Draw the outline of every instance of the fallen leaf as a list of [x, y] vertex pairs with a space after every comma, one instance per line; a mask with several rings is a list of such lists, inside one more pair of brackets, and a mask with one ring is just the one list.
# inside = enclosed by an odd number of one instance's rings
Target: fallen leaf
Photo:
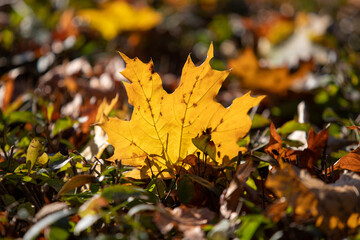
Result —
[[305, 62], [301, 64], [296, 72], [292, 73], [288, 67], [267, 68], [259, 66], [259, 62], [251, 48], [247, 48], [236, 59], [229, 59], [228, 66], [233, 69], [231, 73], [240, 78], [242, 88], [261, 91], [273, 94], [278, 94], [285, 95], [289, 89], [295, 81], [301, 79], [307, 73], [312, 70], [313, 66], [312, 62]]
[[268, 144], [265, 148], [265, 152], [277, 159], [280, 164], [285, 160], [296, 163], [296, 156], [295, 151], [291, 149], [283, 148], [282, 143], [282, 139], [280, 135], [277, 132], [274, 124], [271, 121], [270, 128], [270, 139]]
[[[360, 176], [354, 173], [346, 174], [342, 175], [340, 179], [334, 184], [326, 184], [320, 180], [312, 177], [306, 170], [300, 170], [295, 167], [285, 163], [283, 169], [278, 170], [274, 173], [270, 174], [265, 184], [267, 188], [271, 189], [281, 201], [274, 205], [281, 203], [282, 208], [272, 207], [268, 208], [267, 215], [275, 220], [279, 220], [279, 212], [274, 212], [274, 209], [278, 211], [281, 209], [285, 210], [283, 201], [280, 199], [284, 198], [288, 206], [291, 206], [294, 210], [295, 216], [295, 220], [301, 221], [306, 219], [312, 221], [327, 235], [337, 239], [349, 233], [349, 228], [354, 228], [354, 221], [350, 218], [353, 213], [360, 213], [360, 198], [359, 194], [360, 184]], [[284, 217], [286, 212], [282, 212]]]
[[117, 36], [120, 32], [125, 31], [141, 31], [150, 29], [162, 21], [162, 16], [151, 8], [146, 6], [139, 8], [137, 8], [124, 1], [110, 1], [102, 4], [99, 9], [86, 9], [78, 11], [78, 15], [86, 21], [88, 21], [91, 27], [97, 30], [101, 33], [104, 38], [110, 40]]
[[253, 20], [254, 19], [244, 17], [242, 20], [246, 29], [249, 30], [254, 31], [258, 38], [260, 37], [264, 37], [268, 39], [271, 44], [276, 44], [282, 41], [292, 34], [294, 30], [294, 22], [289, 19], [279, 14], [274, 12], [267, 17], [263, 20], [258, 22]]
[[360, 126], [356, 126], [355, 125], [351, 126], [346, 127], [349, 129], [356, 130], [360, 133]]
[[206, 239], [202, 227], [211, 221], [215, 217], [215, 213], [211, 211], [207, 208], [189, 208], [183, 205], [180, 206], [173, 209], [166, 208], [159, 204], [158, 209], [155, 213], [154, 221], [160, 230], [162, 234], [166, 234], [170, 231], [175, 227], [184, 234], [184, 238], [191, 240], [202, 239]]
[[346, 169], [355, 172], [360, 172], [360, 147], [359, 147], [354, 150], [350, 152], [346, 155], [342, 157], [334, 164], [333, 169], [334, 170], [342, 169]]
[[[107, 142], [107, 138], [108, 138], [105, 132], [98, 126], [94, 126], [94, 138], [91, 139], [81, 154], [86, 158], [84, 159], [90, 160], [94, 155], [98, 158], [100, 158], [102, 153], [109, 144]], [[103, 121], [110, 112], [114, 108], [118, 101], [118, 94], [114, 99], [113, 98], [109, 104], [105, 98], [104, 98], [102, 102], [98, 108], [95, 120], [95, 124]]]
[[330, 59], [328, 56], [327, 50], [321, 46], [317, 45], [314, 39], [320, 39], [325, 36], [326, 32], [332, 21], [329, 15], [321, 14], [322, 15], [311, 13], [299, 12], [295, 19], [295, 29], [292, 35], [287, 38], [282, 44], [271, 44], [266, 38], [259, 39], [258, 49], [261, 55], [264, 56], [267, 62], [271, 66], [288, 66], [290, 69], [301, 65], [301, 61], [308, 61], [313, 58], [315, 63], [324, 64], [329, 64]]
[[252, 160], [247, 160], [244, 164], [240, 165], [233, 180], [230, 182], [229, 186], [222, 194], [220, 198], [220, 212], [222, 217], [228, 219], [232, 220], [238, 217], [242, 207], [243, 202], [240, 198], [245, 196], [245, 190], [248, 196], [252, 197], [252, 200], [259, 200], [257, 192], [248, 186], [246, 182], [251, 173], [256, 170], [256, 166]]
[[70, 207], [64, 202], [55, 202], [45, 205], [36, 213], [35, 217], [36, 221], [38, 221], [49, 215], [53, 213], [62, 210], [67, 209]]
[[321, 158], [323, 148], [324, 148], [327, 142], [329, 134], [327, 127], [316, 134], [312, 128], [309, 130], [307, 139], [308, 147], [302, 151], [299, 150], [297, 151], [287, 148], [283, 148], [281, 136], [276, 132], [275, 126], [271, 122], [270, 131], [270, 139], [269, 143], [265, 149], [265, 151], [279, 161], [280, 166], [282, 161], [288, 161], [302, 168], [307, 168], [312, 173], [317, 160]]
[[15, 80], [12, 76], [11, 78], [11, 74], [6, 74], [1, 77], [0, 94], [0, 106], [3, 111], [8, 107], [11, 101], [13, 95], [14, 89], [14, 84]]
[[72, 10], [67, 10], [62, 13], [59, 22], [56, 28], [53, 33], [53, 38], [57, 40], [64, 41], [69, 37], [77, 37], [79, 33], [77, 26], [74, 22], [74, 11]]
[[[135, 107], [130, 121], [126, 121], [116, 118], [108, 118], [100, 125], [108, 135], [108, 142], [115, 147], [115, 153], [109, 160], [121, 159], [123, 164], [137, 167], [137, 171], [127, 172], [128, 176], [139, 178], [148, 177], [150, 167], [156, 175], [163, 169], [173, 170], [173, 165], [181, 165], [182, 161], [186, 156], [195, 153], [196, 149], [191, 140], [205, 130], [212, 136], [212, 140], [215, 144], [217, 152], [216, 160], [221, 164], [224, 158], [230, 159], [236, 156], [241, 149], [237, 143], [249, 130], [251, 126], [251, 120], [247, 114], [249, 109], [259, 104], [265, 96], [253, 97], [248, 93], [239, 98], [235, 99], [230, 107], [225, 108], [214, 99], [229, 71], [217, 71], [212, 69], [209, 63], [213, 56], [213, 46], [211, 45], [208, 53], [208, 57], [202, 65], [196, 67], [189, 56], [183, 69], [181, 81], [179, 87], [171, 94], [166, 93], [163, 89], [161, 80], [158, 74], [153, 71], [153, 61], [145, 64], [138, 59], [131, 59], [121, 53], [127, 65], [122, 73], [131, 83], [124, 83], [126, 88], [130, 104]], [[147, 156], [151, 161], [151, 166], [147, 165]], [[140, 171], [148, 167], [146, 171]]]

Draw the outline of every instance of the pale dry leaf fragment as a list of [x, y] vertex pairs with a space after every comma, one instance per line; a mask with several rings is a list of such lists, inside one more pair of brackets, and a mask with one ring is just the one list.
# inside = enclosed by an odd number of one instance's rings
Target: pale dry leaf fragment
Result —
[[215, 213], [211, 211], [207, 208], [189, 208], [183, 205], [174, 209], [166, 208], [159, 204], [158, 209], [155, 213], [154, 221], [160, 230], [164, 235], [171, 231], [174, 227], [181, 231], [186, 239], [192, 240], [201, 239], [205, 239], [205, 235], [202, 229], [203, 226], [207, 224], [215, 217]]
[[130, 81], [124, 83], [128, 96], [128, 102], [135, 107], [130, 121], [113, 118], [106, 119], [100, 125], [109, 136], [109, 143], [115, 147], [115, 153], [109, 160], [121, 159], [123, 164], [136, 167], [136, 169], [125, 174], [135, 178], [146, 178], [150, 172], [150, 166], [154, 174], [160, 173], [164, 176], [169, 176], [168, 172], [163, 172], [164, 168], [173, 172], [175, 164], [179, 164], [187, 155], [195, 153], [196, 148], [192, 142], [193, 138], [205, 131], [211, 135], [217, 151], [216, 160], [221, 164], [224, 158], [230, 159], [236, 156], [241, 149], [236, 142], [246, 135], [251, 126], [251, 120], [247, 113], [251, 108], [259, 104], [264, 96], [253, 97], [248, 93], [234, 100], [230, 108], [225, 108], [219, 103], [215, 101], [215, 97], [228, 74], [228, 71], [218, 71], [211, 68], [210, 61], [213, 57], [213, 48], [211, 44], [205, 63], [196, 67], [189, 56], [183, 68], [180, 85], [172, 94], [166, 93], [159, 75], [153, 71], [153, 62], [145, 63], [136, 58], [132, 60], [125, 55], [121, 54], [126, 63], [126, 69], [120, 73]]
[[[107, 143], [107, 139], [108, 139], [107, 135], [102, 128], [98, 126], [94, 126], [94, 138], [91, 139], [81, 154], [81, 155], [85, 157], [85, 159], [89, 160], [94, 156], [98, 157], [99, 159], [101, 155], [105, 149], [109, 144]], [[115, 95], [117, 96], [114, 99], [113, 98], [109, 104], [106, 99], [104, 99], [98, 108], [96, 117], [95, 122], [96, 123], [103, 122], [106, 117], [114, 108], [118, 101], [119, 95]]]
[[35, 220], [38, 221], [43, 218], [53, 213], [64, 209], [68, 209], [70, 207], [64, 202], [54, 202], [43, 206], [36, 214], [35, 216]]

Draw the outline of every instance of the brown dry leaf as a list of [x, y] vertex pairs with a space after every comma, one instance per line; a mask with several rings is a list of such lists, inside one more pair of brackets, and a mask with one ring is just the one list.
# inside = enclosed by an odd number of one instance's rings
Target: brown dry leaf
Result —
[[270, 138], [269, 143], [265, 148], [265, 152], [277, 159], [280, 164], [282, 164], [283, 160], [287, 160], [291, 162], [295, 162], [296, 164], [296, 156], [295, 151], [291, 149], [283, 148], [282, 143], [282, 139], [280, 135], [277, 132], [274, 124], [271, 121], [270, 128]]
[[294, 30], [295, 24], [292, 20], [281, 15], [275, 12], [271, 12], [269, 16], [262, 21], [255, 21], [251, 18], [245, 18], [247, 17], [242, 18], [242, 22], [243, 22], [246, 29], [254, 32], [257, 37], [264, 37], [268, 39], [272, 44], [276, 44], [282, 41], [288, 37], [292, 34]]
[[[246, 135], [250, 128], [252, 121], [246, 113], [253, 107], [259, 104], [265, 96], [252, 97], [249, 92], [241, 97], [235, 99], [230, 107], [225, 108], [214, 99], [228, 74], [228, 71], [218, 71], [211, 68], [210, 61], [213, 57], [213, 46], [211, 45], [208, 52], [208, 56], [203, 64], [196, 67], [189, 56], [183, 69], [180, 85], [172, 94], [166, 93], [159, 75], [153, 71], [153, 61], [146, 64], [137, 59], [130, 59], [126, 55], [121, 54], [127, 65], [122, 73], [130, 82], [124, 83], [129, 99], [129, 103], [135, 107], [130, 121], [114, 118], [107, 119], [100, 125], [109, 136], [108, 142], [115, 147], [115, 152], [110, 160], [121, 159], [123, 164], [137, 167], [133, 171], [127, 172], [128, 176], [136, 178], [146, 178], [151, 172], [149, 166], [156, 175], [164, 169], [174, 171], [174, 165], [181, 165], [184, 158], [190, 154], [196, 153], [197, 149], [192, 142], [193, 138], [204, 131], [210, 134], [217, 150], [216, 161], [222, 164], [224, 160], [234, 158], [241, 149], [237, 142]], [[150, 161], [151, 166], [147, 165]]]
[[276, 129], [273, 123], [271, 123], [270, 128], [270, 139], [269, 143], [265, 149], [265, 151], [279, 161], [280, 165], [285, 160], [297, 165], [297, 155], [299, 160], [299, 168], [306, 168], [312, 172], [315, 165], [317, 161], [321, 157], [323, 148], [324, 148], [327, 142], [329, 134], [327, 127], [316, 134], [312, 128], [308, 131], [308, 140], [307, 138], [308, 147], [302, 151], [295, 151], [291, 149], [282, 147], [282, 140], [280, 135], [276, 131]]
[[304, 151], [300, 151], [300, 167], [303, 168], [313, 169], [313, 167], [320, 158], [322, 154], [322, 151], [326, 144], [329, 136], [328, 128], [326, 128], [320, 131], [316, 134], [312, 128], [309, 131], [308, 136], [307, 143], [308, 141], [308, 146]]
[[279, 94], [284, 95], [296, 80], [300, 79], [313, 69], [313, 62], [305, 62], [301, 64], [296, 72], [290, 73], [289, 67], [267, 68], [261, 67], [258, 60], [255, 55], [251, 48], [247, 48], [237, 58], [229, 60], [228, 65], [232, 69], [232, 73], [240, 78], [242, 87], [252, 90], [257, 90], [262, 91], [273, 94]]
[[347, 127], [348, 129], [357, 130], [360, 134], [360, 126], [354, 126], [356, 125]]
[[95, 180], [95, 176], [86, 174], [82, 174], [84, 175], [77, 175], [73, 177], [63, 185], [63, 186], [58, 193], [58, 196], [60, 196], [75, 188], [80, 187]]
[[0, 91], [0, 106], [3, 111], [5, 110], [10, 103], [11, 101], [14, 90], [14, 85], [15, 79], [8, 74], [6, 74], [2, 76], [0, 82], [1, 80]]
[[229, 187], [225, 190], [221, 196], [220, 201], [220, 212], [222, 217], [232, 220], [238, 217], [242, 207], [243, 202], [239, 199], [245, 196], [244, 193], [246, 190], [247, 198], [251, 198], [252, 202], [259, 202], [260, 199], [257, 192], [247, 185], [246, 182], [251, 173], [255, 171], [256, 167], [253, 161], [249, 158], [244, 164], [240, 165], [233, 180], [230, 182]]
[[79, 33], [78, 28], [74, 22], [74, 11], [68, 9], [63, 12], [61, 16], [58, 24], [54, 32], [53, 33], [53, 38], [57, 40], [63, 41], [70, 37], [70, 36], [77, 37]]
[[190, 240], [205, 239], [205, 235], [203, 231], [202, 232], [202, 227], [207, 224], [215, 217], [215, 213], [211, 211], [207, 208], [189, 208], [183, 205], [174, 209], [166, 208], [159, 204], [158, 207], [158, 211], [155, 212], [154, 220], [157, 226], [164, 235], [171, 231], [175, 227], [181, 232], [182, 232], [185, 238]]
[[[276, 194], [279, 199], [284, 198], [288, 205], [294, 208], [295, 220], [300, 221], [313, 219], [316, 225], [328, 235], [335, 239], [341, 238], [345, 234], [349, 233], [350, 229], [354, 228], [355, 222], [359, 215], [351, 215], [360, 213], [360, 198], [359, 194], [360, 186], [360, 176], [353, 173], [342, 175], [340, 179], [334, 184], [326, 184], [320, 180], [312, 177], [306, 170], [300, 170], [295, 167], [285, 163], [283, 169], [277, 171], [269, 176], [266, 182], [266, 187], [270, 189]], [[279, 219], [279, 213], [275, 213], [274, 209], [280, 210], [276, 207], [268, 209], [267, 215], [275, 219]], [[279, 209], [285, 209], [284, 207]]]
[[350, 152], [346, 155], [340, 158], [334, 165], [334, 170], [343, 169], [352, 170], [350, 171], [356, 172], [360, 172], [360, 147], [359, 147], [354, 150]]

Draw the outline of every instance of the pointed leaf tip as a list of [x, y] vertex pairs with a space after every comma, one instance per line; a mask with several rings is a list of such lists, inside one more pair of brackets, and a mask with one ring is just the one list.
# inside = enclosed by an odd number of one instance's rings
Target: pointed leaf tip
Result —
[[211, 42], [209, 48], [208, 52], [207, 53], [207, 57], [211, 59], [212, 58], [214, 57], [213, 42]]

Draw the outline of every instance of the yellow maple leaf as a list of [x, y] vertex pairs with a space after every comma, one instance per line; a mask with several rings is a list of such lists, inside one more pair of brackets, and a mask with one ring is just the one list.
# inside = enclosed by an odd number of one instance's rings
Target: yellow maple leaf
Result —
[[191, 139], [205, 131], [210, 134], [216, 147], [216, 161], [221, 164], [224, 159], [230, 159], [238, 154], [240, 148], [237, 143], [249, 130], [252, 122], [247, 113], [251, 108], [259, 104], [265, 96], [251, 97], [250, 92], [234, 100], [230, 108], [225, 108], [219, 103], [214, 100], [223, 82], [228, 75], [230, 71], [219, 71], [212, 69], [209, 63], [213, 56], [213, 46], [211, 45], [208, 52], [208, 56], [203, 64], [196, 67], [189, 56], [183, 68], [180, 84], [176, 90], [171, 94], [166, 93], [162, 86], [162, 82], [159, 76], [153, 69], [153, 62], [143, 63], [137, 58], [131, 59], [120, 53], [126, 63], [126, 69], [121, 72], [131, 83], [124, 83], [128, 96], [130, 104], [135, 107], [130, 121], [126, 121], [116, 118], [108, 118], [100, 125], [108, 135], [108, 142], [115, 147], [115, 152], [110, 160], [121, 159], [123, 164], [136, 166], [138, 171], [132, 171], [127, 175], [138, 178], [145, 178], [148, 172], [150, 160], [153, 172], [157, 173], [164, 169], [171, 169], [188, 155], [196, 152], [196, 148]]
[[162, 16], [151, 8], [146, 6], [140, 8], [136, 8], [124, 1], [113, 1], [111, 2], [107, 2], [101, 5], [101, 9], [85, 9], [78, 12], [78, 15], [86, 21], [89, 22], [90, 26], [97, 30], [101, 33], [104, 38], [110, 40], [117, 36], [120, 32], [125, 31], [141, 31], [150, 29], [158, 24], [162, 20]]

